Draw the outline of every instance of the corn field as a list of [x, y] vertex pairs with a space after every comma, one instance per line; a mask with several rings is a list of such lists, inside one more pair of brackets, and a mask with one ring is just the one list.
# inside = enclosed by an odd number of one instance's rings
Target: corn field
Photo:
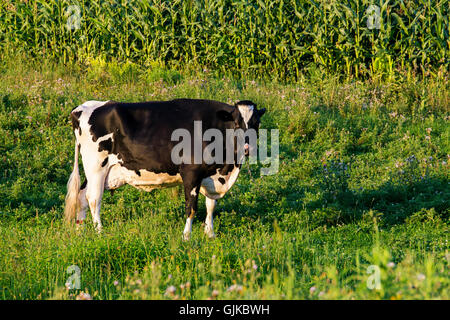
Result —
[[449, 0], [375, 0], [349, 0], [345, 1], [329, 0], [235, 0], [175, 0], [171, 1], [153, 0], [134, 1], [130, 0], [78, 0], [0, 0], [0, 54], [2, 58], [21, 54], [37, 58], [51, 58], [65, 63], [85, 61], [94, 56], [133, 62], [145, 65], [156, 63], [172, 68], [183, 68], [190, 67], [214, 70], [221, 73], [246, 74], [256, 77], [267, 76], [285, 79], [295, 79], [307, 68], [314, 66], [323, 71], [358, 78], [379, 75], [394, 76], [401, 73], [437, 76], [446, 76], [449, 68]]

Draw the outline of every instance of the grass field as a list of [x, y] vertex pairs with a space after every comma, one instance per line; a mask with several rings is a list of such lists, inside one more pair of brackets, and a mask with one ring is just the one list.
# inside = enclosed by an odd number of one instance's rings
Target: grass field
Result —
[[[185, 73], [158, 68], [144, 69], [135, 65], [92, 62], [85, 67], [66, 67], [46, 62], [28, 64], [18, 61], [2, 62], [0, 73], [0, 299], [75, 299], [83, 290], [96, 299], [132, 299], [145, 298], [168, 299], [424, 299], [450, 299], [449, 268], [450, 256], [448, 239], [450, 191], [449, 184], [449, 108], [450, 92], [448, 79], [414, 79], [393, 82], [351, 81], [342, 82], [316, 71], [288, 84], [221, 78], [208, 73]], [[102, 211], [104, 231], [100, 236], [93, 230], [89, 216], [86, 230], [77, 232], [62, 224], [62, 214], [66, 185], [73, 163], [73, 136], [68, 116], [72, 108], [89, 99], [129, 101], [164, 100], [178, 97], [207, 98], [228, 102], [249, 98], [268, 110], [262, 121], [262, 128], [278, 128], [280, 133], [280, 170], [276, 175], [260, 177], [258, 165], [245, 166], [233, 188], [218, 204], [215, 220], [216, 239], [210, 241], [203, 235], [202, 222], [205, 216], [204, 198], [200, 196], [200, 211], [195, 220], [191, 241], [183, 242], [184, 213], [182, 189], [169, 189], [146, 193], [127, 186], [104, 196]], [[82, 290], [66, 290], [65, 284], [71, 273], [66, 270], [72, 265], [79, 266]]]

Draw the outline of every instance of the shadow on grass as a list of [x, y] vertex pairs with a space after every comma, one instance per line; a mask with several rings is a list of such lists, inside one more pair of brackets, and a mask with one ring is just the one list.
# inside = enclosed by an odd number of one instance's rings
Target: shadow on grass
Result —
[[[320, 186], [309, 188], [303, 188], [287, 183], [282, 186], [278, 185], [274, 188], [251, 185], [241, 189], [237, 192], [253, 190], [248, 197], [248, 199], [237, 196], [230, 197], [219, 204], [225, 212], [235, 211], [241, 219], [258, 220], [271, 228], [275, 220], [280, 221], [296, 217], [307, 222], [310, 227], [315, 228], [323, 226], [334, 226], [361, 221], [370, 210], [380, 217], [380, 224], [384, 227], [391, 227], [404, 222], [407, 218], [420, 211], [434, 208], [436, 214], [444, 220], [449, 218], [449, 210], [450, 194], [448, 190], [448, 180], [443, 177], [430, 177], [403, 185], [390, 181], [372, 190], [354, 190], [346, 189], [329, 191]], [[310, 201], [305, 198], [305, 192], [320, 194], [319, 199]]]
[[429, 209], [434, 208], [437, 214], [443, 217], [448, 216], [448, 205], [449, 201], [448, 186], [448, 180], [438, 177], [431, 177], [422, 180], [413, 182], [405, 185], [400, 185], [389, 181], [378, 188], [373, 190], [353, 191], [347, 191], [339, 192], [336, 196], [325, 192], [321, 199], [307, 204], [307, 210], [312, 211], [320, 210], [324, 208], [331, 208], [341, 214], [330, 217], [327, 222], [333, 224], [346, 223], [362, 219], [364, 214], [371, 210], [375, 211], [382, 214], [381, 221], [385, 227], [392, 226], [404, 222], [404, 220], [413, 214], [424, 209]]

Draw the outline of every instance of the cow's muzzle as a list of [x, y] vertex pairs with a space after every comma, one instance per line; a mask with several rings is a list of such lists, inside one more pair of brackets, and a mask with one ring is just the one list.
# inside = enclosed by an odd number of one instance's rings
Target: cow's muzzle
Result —
[[250, 147], [249, 149], [249, 145], [250, 144], [246, 143], [244, 145], [244, 154], [245, 156], [249, 156], [249, 151]]

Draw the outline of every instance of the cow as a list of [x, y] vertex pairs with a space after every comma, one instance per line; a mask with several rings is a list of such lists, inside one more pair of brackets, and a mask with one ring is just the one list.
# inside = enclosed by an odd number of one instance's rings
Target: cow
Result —
[[[193, 220], [196, 213], [199, 193], [205, 195], [207, 213], [204, 231], [209, 238], [215, 237], [213, 226], [213, 213], [217, 200], [223, 197], [236, 181], [243, 161], [238, 149], [240, 145], [235, 145], [233, 163], [213, 163], [186, 161], [176, 164], [172, 158], [172, 151], [178, 141], [172, 141], [173, 130], [184, 129], [194, 135], [194, 122], [201, 121], [203, 130], [212, 129], [218, 130], [225, 135], [226, 130], [251, 129], [258, 130], [261, 117], [265, 112], [265, 108], [258, 110], [256, 104], [248, 100], [240, 101], [233, 105], [211, 100], [187, 99], [177, 99], [169, 101], [160, 101], [129, 103], [110, 101], [88, 101], [73, 109], [70, 115], [75, 139], [75, 152], [73, 170], [68, 181], [64, 216], [67, 221], [81, 225], [86, 217], [86, 211], [89, 206], [96, 230], [101, 232], [102, 226], [100, 215], [101, 202], [104, 190], [115, 190], [126, 183], [147, 192], [157, 188], [173, 187], [182, 184], [184, 188], [186, 220], [183, 236], [183, 240], [189, 240]], [[78, 161], [80, 153], [87, 181], [80, 185], [79, 165]], [[248, 156], [248, 144], [245, 144], [244, 156]], [[192, 137], [192, 146], [196, 143]], [[201, 147], [206, 148], [203, 141]]]

